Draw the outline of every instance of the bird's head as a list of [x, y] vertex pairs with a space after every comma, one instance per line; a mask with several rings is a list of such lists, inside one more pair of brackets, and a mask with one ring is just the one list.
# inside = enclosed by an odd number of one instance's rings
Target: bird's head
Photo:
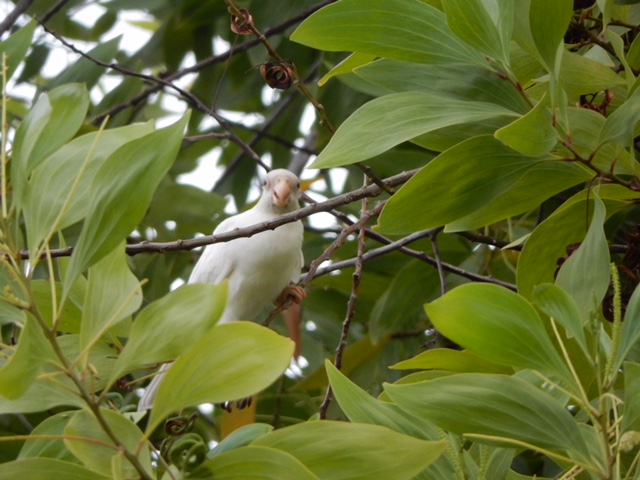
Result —
[[300, 186], [300, 181], [298, 177], [290, 171], [283, 169], [275, 169], [268, 173], [265, 180], [264, 193], [263, 195], [270, 204], [279, 209], [286, 211], [292, 211], [299, 208]]

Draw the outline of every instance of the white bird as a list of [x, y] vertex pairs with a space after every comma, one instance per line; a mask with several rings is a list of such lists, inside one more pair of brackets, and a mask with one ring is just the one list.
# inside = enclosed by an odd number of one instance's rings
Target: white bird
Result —
[[[282, 301], [291, 295], [298, 304], [306, 295], [304, 289], [289, 283], [298, 281], [303, 263], [302, 249], [303, 227], [301, 222], [297, 221], [247, 237], [240, 238], [227, 242], [208, 245], [191, 273], [188, 283], [220, 283], [228, 279], [228, 298], [226, 308], [218, 323], [225, 323], [236, 320], [253, 320], [268, 306], [277, 301]], [[300, 181], [296, 175], [285, 169], [277, 169], [267, 173], [261, 198], [253, 208], [225, 220], [213, 231], [214, 235], [269, 221], [283, 214], [299, 209]], [[162, 373], [155, 376], [145, 391], [138, 405], [138, 410], [151, 409], [163, 375]], [[165, 372], [171, 364], [164, 364], [160, 371]]]

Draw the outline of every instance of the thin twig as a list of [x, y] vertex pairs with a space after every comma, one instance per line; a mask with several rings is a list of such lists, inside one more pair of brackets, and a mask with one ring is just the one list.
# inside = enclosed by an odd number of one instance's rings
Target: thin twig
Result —
[[431, 241], [435, 259], [437, 264], [437, 270], [438, 270], [441, 288], [441, 295], [444, 296], [447, 291], [447, 286], [445, 272], [437, 239], [438, 235], [442, 230], [442, 228], [434, 230], [430, 236]]
[[[362, 199], [361, 220], [358, 233], [358, 245], [355, 269], [353, 275], [352, 288], [350, 297], [347, 306], [347, 311], [343, 322], [340, 340], [336, 353], [335, 361], [334, 365], [338, 370], [342, 369], [343, 356], [348, 343], [348, 339], [351, 323], [355, 315], [355, 311], [364, 263], [363, 258], [366, 247], [366, 223], [372, 216], [368, 210], [368, 198]], [[331, 385], [329, 383], [326, 393], [325, 398], [319, 410], [319, 415], [321, 419], [326, 419], [328, 409], [333, 398], [333, 393]], [[365, 178], [364, 187], [368, 186], [369, 180], [365, 174]]]
[[13, 9], [5, 18], [0, 24], [0, 36], [6, 31], [10, 29], [20, 16], [30, 7], [34, 0], [19, 0]]

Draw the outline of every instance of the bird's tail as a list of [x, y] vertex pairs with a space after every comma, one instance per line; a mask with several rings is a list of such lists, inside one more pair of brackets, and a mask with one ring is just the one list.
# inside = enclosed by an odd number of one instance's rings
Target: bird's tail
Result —
[[156, 395], [162, 381], [167, 371], [170, 367], [172, 363], [166, 363], [161, 366], [158, 373], [152, 380], [146, 388], [139, 402], [138, 407], [138, 411], [142, 411], [151, 409], [155, 400]]

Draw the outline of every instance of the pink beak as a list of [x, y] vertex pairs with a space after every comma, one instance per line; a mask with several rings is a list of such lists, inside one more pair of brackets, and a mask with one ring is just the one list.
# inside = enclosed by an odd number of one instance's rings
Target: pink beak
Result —
[[273, 203], [280, 207], [285, 207], [289, 205], [292, 190], [292, 186], [289, 179], [285, 177], [280, 177], [276, 179], [275, 184], [273, 191]]

